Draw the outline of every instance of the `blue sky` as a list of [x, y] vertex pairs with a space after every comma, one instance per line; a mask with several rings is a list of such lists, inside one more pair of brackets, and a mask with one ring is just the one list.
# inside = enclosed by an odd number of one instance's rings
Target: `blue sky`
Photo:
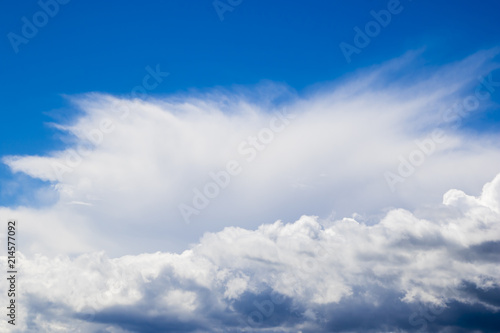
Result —
[[[23, 2], [8, 0], [0, 4], [0, 86], [0, 219], [15, 217], [21, 224], [24, 299], [20, 303], [19, 332], [78, 328], [86, 332], [179, 332], [241, 332], [249, 328], [262, 332], [314, 332], [383, 331], [492, 332], [500, 314], [498, 252], [500, 241], [500, 61], [500, 2], [432, 1], [417, 0], [313, 1], [100, 1], [54, 0]], [[357, 51], [346, 56], [341, 47], [348, 44]], [[13, 328], [1, 320], [0, 331]]]
[[[435, 66], [462, 58], [476, 50], [495, 46], [498, 42], [500, 23], [497, 18], [498, 2], [490, 1], [473, 4], [467, 1], [442, 2], [402, 0], [402, 12], [393, 16], [389, 25], [380, 32], [361, 53], [352, 55], [352, 63], [347, 63], [339, 47], [340, 42], [353, 43], [355, 26], [363, 26], [372, 19], [369, 13], [387, 8], [387, 1], [328, 2], [314, 1], [306, 4], [295, 1], [244, 1], [223, 14], [223, 22], [211, 1], [192, 3], [181, 1], [122, 2], [72, 1], [60, 6], [57, 15], [47, 21], [27, 44], [19, 44], [17, 54], [7, 35], [12, 32], [22, 36], [22, 16], [31, 19], [41, 8], [37, 2], [4, 2], [1, 14], [1, 35], [5, 36], [0, 44], [1, 63], [0, 72], [2, 119], [0, 130], [0, 155], [45, 153], [61, 146], [60, 135], [47, 122], [74, 118], [75, 111], [63, 96], [93, 92], [127, 95], [145, 74], [145, 67], [161, 63], [161, 70], [171, 73], [169, 78], [155, 89], [154, 94], [167, 94], [211, 88], [218, 86], [253, 85], [265, 80], [283, 83], [300, 92], [319, 83], [331, 81], [355, 71], [404, 54], [407, 50], [425, 48], [425, 64]], [[477, 128], [496, 127], [499, 118], [495, 112], [489, 112], [466, 124]], [[19, 194], [2, 197], [9, 203], [20, 202]], [[13, 177], [3, 166], [0, 175], [3, 181]]]
[[345, 2], [313, 1], [306, 3], [297, 1], [244, 1], [231, 12], [226, 12], [221, 23], [211, 2], [159, 1], [140, 2], [136, 1], [70, 1], [26, 44], [21, 44], [16, 55], [6, 35], [10, 32], [20, 34], [23, 16], [32, 17], [40, 8], [36, 1], [27, 2], [7, 1], [2, 4], [0, 49], [3, 120], [1, 130], [1, 155], [16, 153], [26, 154], [49, 150], [58, 144], [53, 132], [43, 124], [52, 120], [46, 113], [56, 109], [66, 116], [71, 111], [61, 96], [95, 91], [126, 95], [141, 80], [148, 65], [160, 63], [163, 70], [171, 73], [169, 79], [154, 91], [159, 94], [237, 84], [254, 84], [265, 79], [284, 83], [300, 91], [319, 82], [330, 81], [353, 71], [399, 56], [409, 49], [428, 48], [425, 57], [430, 64], [437, 65], [462, 58], [476, 50], [496, 46], [500, 29], [497, 13], [500, 5], [495, 1], [486, 1], [476, 4], [465, 1], [402, 1], [403, 11], [358, 55], [354, 55], [352, 63], [347, 64], [339, 48], [341, 41], [352, 43], [354, 25], [362, 26], [371, 19], [370, 10], [385, 9], [387, 1], [371, 1]]

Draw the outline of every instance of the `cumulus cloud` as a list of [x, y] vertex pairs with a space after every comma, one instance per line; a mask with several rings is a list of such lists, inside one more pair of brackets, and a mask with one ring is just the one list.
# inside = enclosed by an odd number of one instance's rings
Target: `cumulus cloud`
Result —
[[218, 232], [205, 234], [198, 244], [180, 254], [161, 252], [110, 258], [102, 252], [85, 254], [74, 258], [62, 255], [52, 258], [42, 255], [20, 258], [22, 275], [20, 332], [52, 331], [99, 332], [240, 332], [244, 331], [281, 332], [415, 331], [425, 329], [448, 332], [458, 323], [457, 315], [467, 313], [460, 324], [467, 329], [492, 330], [500, 315], [500, 271], [498, 250], [500, 246], [500, 174], [484, 187], [480, 197], [470, 196], [459, 190], [450, 190], [444, 194], [442, 204], [427, 208], [425, 218], [404, 209], [392, 209], [377, 223], [369, 225], [355, 219], [326, 220], [311, 216], [302, 216], [297, 222], [264, 224], [254, 230], [237, 227], [227, 227]]
[[72, 122], [52, 124], [54, 128], [65, 133], [67, 149], [40, 156], [4, 156], [3, 161], [13, 170], [47, 182], [43, 193], [53, 192], [59, 197], [41, 206], [0, 207], [0, 216], [13, 216], [21, 221], [26, 254], [76, 254], [103, 250], [111, 256], [160, 251], [182, 251], [206, 232], [214, 232], [233, 225], [251, 229], [277, 220], [294, 221], [304, 214], [340, 218], [349, 215], [372, 223], [394, 206], [412, 210], [440, 200], [439, 195], [450, 188], [459, 188], [476, 195], [483, 184], [497, 174], [500, 158], [498, 141], [489, 133], [471, 134], [462, 130], [469, 116], [491, 109], [493, 103], [490, 97], [498, 87], [498, 80], [491, 74], [498, 66], [495, 60], [499, 50], [480, 51], [463, 60], [436, 68], [417, 67], [422, 56], [420, 52], [413, 52], [380, 66], [364, 70], [338, 81], [299, 94], [286, 87], [266, 82], [256, 87], [182, 94], [139, 100], [94, 93], [70, 98], [79, 112]]

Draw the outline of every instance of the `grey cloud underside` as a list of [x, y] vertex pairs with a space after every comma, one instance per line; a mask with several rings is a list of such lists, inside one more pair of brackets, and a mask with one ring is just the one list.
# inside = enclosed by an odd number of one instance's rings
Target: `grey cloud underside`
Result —
[[[289, 332], [293, 331], [312, 332], [466, 332], [474, 331], [487, 332], [498, 332], [498, 324], [500, 320], [500, 314], [477, 304], [466, 304], [455, 301], [448, 302], [445, 309], [440, 310], [438, 316], [430, 311], [424, 303], [410, 304], [401, 301], [402, 294], [398, 294], [391, 290], [379, 289], [381, 301], [377, 306], [367, 301], [362, 292], [355, 292], [353, 296], [336, 304], [313, 307], [316, 317], [314, 323], [303, 315], [307, 308], [293, 303], [292, 299], [284, 297], [283, 303], [274, 305], [274, 313], [269, 318], [265, 316], [261, 323], [248, 322], [248, 315], [257, 310], [253, 303], [271, 299], [277, 296], [266, 293], [244, 295], [232, 304], [234, 311], [230, 313], [215, 313], [209, 310], [196, 313], [203, 320], [183, 321], [173, 316], [146, 316], [143, 311], [152, 309], [149, 300], [132, 306], [115, 306], [103, 309], [97, 312], [90, 310], [75, 313], [66, 308], [62, 311], [52, 311], [56, 309], [61, 310], [53, 303], [40, 302], [31, 310], [48, 318], [60, 318], [62, 314], [67, 317], [68, 327], [76, 327], [76, 331], [86, 331], [77, 329], [85, 321], [93, 324], [88, 326], [94, 332], [108, 332], [103, 329], [111, 325], [132, 332]], [[500, 300], [499, 289], [487, 291], [488, 300], [498, 306]], [[478, 291], [472, 284], [468, 284], [473, 298]], [[32, 323], [27, 329], [35, 331], [40, 328]], [[485, 293], [482, 289], [479, 293]]]

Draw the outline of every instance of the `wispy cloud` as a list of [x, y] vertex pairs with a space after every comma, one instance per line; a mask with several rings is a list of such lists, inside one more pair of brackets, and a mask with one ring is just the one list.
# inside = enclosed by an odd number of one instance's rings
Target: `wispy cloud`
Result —
[[[182, 251], [206, 232], [236, 225], [252, 229], [263, 223], [271, 223], [276, 220], [294, 221], [304, 214], [344, 217], [356, 214], [366, 221], [373, 221], [391, 207], [412, 209], [440, 200], [440, 194], [451, 188], [459, 188], [474, 193], [499, 171], [500, 156], [498, 142], [489, 133], [471, 134], [443, 120], [443, 113], [457, 102], [462, 102], [479, 83], [478, 77], [488, 75], [498, 66], [493, 60], [499, 51], [494, 49], [477, 53], [461, 61], [436, 68], [423, 68], [418, 75], [403, 75], [422, 58], [421, 52], [411, 52], [384, 65], [361, 71], [340, 81], [300, 94], [293, 93], [288, 88], [267, 82], [253, 89], [241, 88], [175, 95], [162, 98], [128, 99], [99, 94], [76, 96], [72, 102], [84, 112], [71, 122], [57, 125], [74, 142], [64, 150], [41, 156], [7, 156], [2, 159], [11, 169], [51, 183], [48, 189], [60, 197], [56, 203], [39, 209], [26, 207], [0, 209], [3, 216], [16, 216], [25, 223], [25, 253], [80, 253], [89, 249], [104, 249], [112, 256], [161, 250]], [[400, 156], [407, 156], [416, 149], [415, 140], [424, 141], [436, 128], [442, 130], [448, 140], [438, 146], [418, 169], [392, 192], [384, 176], [387, 171], [397, 172]], [[203, 191], [206, 184], [214, 181], [211, 175], [225, 169], [231, 160], [238, 161], [241, 173], [213, 197], [206, 208], [191, 216], [191, 225], [186, 225], [179, 209], [180, 204], [193, 206], [196, 189]], [[268, 133], [264, 130], [284, 109], [297, 117], [267, 144], [259, 143]], [[67, 241], [53, 241], [52, 229], [68, 235]], [[242, 142], [255, 151], [255, 158], [249, 163], [250, 152], [242, 153]], [[491, 100], [484, 100], [475, 113], [491, 108]], [[464, 125], [467, 121], [468, 112], [462, 119]], [[83, 205], [67, 204], [76, 202], [87, 203]], [[69, 242], [76, 229], [79, 233]]]

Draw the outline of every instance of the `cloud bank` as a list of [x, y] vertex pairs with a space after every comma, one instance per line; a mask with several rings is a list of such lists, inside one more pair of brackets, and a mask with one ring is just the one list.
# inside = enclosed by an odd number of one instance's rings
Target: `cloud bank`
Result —
[[37, 156], [4, 156], [3, 160], [12, 170], [46, 182], [40, 193], [51, 193], [55, 199], [36, 206], [0, 207], [0, 217], [19, 220], [20, 332], [240, 332], [245, 331], [272, 332], [399, 332], [424, 330], [445, 332], [494, 331], [500, 305], [498, 254], [500, 246], [500, 147], [495, 133], [475, 131], [467, 126], [467, 120], [495, 107], [492, 97], [500, 87], [496, 76], [498, 49], [478, 52], [463, 60], [433, 68], [422, 66], [420, 52], [411, 52], [402, 57], [299, 94], [282, 85], [266, 82], [251, 88], [219, 89], [138, 100], [95, 93], [70, 98], [79, 113], [71, 122], [50, 124], [63, 133], [67, 149]]
[[182, 251], [208, 231], [213, 232], [235, 225], [251, 229], [278, 220], [293, 222], [304, 214], [340, 218], [354, 215], [369, 222], [376, 221], [391, 208], [398, 207], [411, 210], [440, 200], [440, 194], [451, 188], [459, 188], [477, 195], [482, 185], [499, 173], [500, 158], [498, 141], [492, 133], [472, 134], [463, 130], [468, 118], [494, 107], [491, 98], [500, 85], [492, 73], [498, 66], [494, 60], [499, 51], [495, 49], [477, 53], [461, 61], [435, 68], [422, 67], [420, 52], [413, 52], [380, 66], [364, 70], [331, 84], [317, 87], [299, 95], [286, 87], [266, 82], [255, 87], [182, 94], [145, 100], [121, 98], [102, 94], [89, 94], [72, 98], [72, 102], [80, 112], [72, 122], [51, 124], [63, 133], [67, 149], [40, 156], [4, 156], [3, 161], [13, 170], [48, 182], [42, 193], [52, 192], [56, 201], [41, 207], [0, 208], [0, 216], [15, 216], [24, 224], [25, 253], [74, 254], [104, 250], [112, 256], [161, 251]]
[[103, 252], [86, 254], [73, 258], [66, 256], [21, 258], [22, 286], [21, 331], [80, 332], [238, 332], [246, 331], [275, 332], [423, 331], [457, 332], [476, 329], [493, 331], [500, 317], [500, 269], [498, 265], [500, 244], [500, 175], [485, 185], [479, 197], [470, 196], [459, 190], [451, 190], [444, 194], [442, 204], [427, 210], [424, 218], [403, 209], [393, 209], [376, 224], [370, 226], [350, 218], [326, 222], [314, 216], [302, 216], [297, 222], [286, 224], [280, 221], [251, 230], [238, 227], [228, 227], [218, 233], [208, 233], [191, 249], [178, 254], [160, 252], [115, 258], [109, 258]]

